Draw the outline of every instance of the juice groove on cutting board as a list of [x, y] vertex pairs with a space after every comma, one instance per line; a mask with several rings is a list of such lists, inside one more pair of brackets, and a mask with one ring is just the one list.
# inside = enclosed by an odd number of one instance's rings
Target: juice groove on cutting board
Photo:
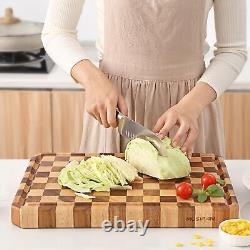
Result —
[[[149, 227], [217, 227], [221, 221], [231, 218], [238, 218], [239, 214], [238, 203], [223, 159], [212, 154], [202, 154], [194, 153], [191, 161], [191, 166], [192, 170], [190, 176], [185, 178], [170, 180], [158, 180], [142, 174], [142, 179], [131, 183], [133, 190], [111, 190], [111, 192], [91, 192], [96, 198], [91, 200], [76, 196], [72, 190], [60, 186], [57, 182], [57, 178], [61, 170], [69, 161], [85, 159], [95, 154], [89, 154], [73, 153], [65, 154], [56, 153], [54, 154], [41, 154], [33, 157], [30, 161], [12, 204], [12, 223], [22, 228], [96, 228], [101, 227], [102, 222], [107, 219], [113, 222], [115, 216], [126, 222], [130, 220], [149, 220]], [[199, 203], [196, 198], [192, 198], [184, 200], [176, 196], [175, 189], [179, 182], [186, 181], [192, 183], [194, 188], [201, 188], [200, 179], [204, 172], [212, 173], [225, 180], [226, 184], [224, 188], [225, 193], [225, 197], [211, 197], [204, 203]], [[118, 153], [114, 156], [124, 158], [124, 154]]]

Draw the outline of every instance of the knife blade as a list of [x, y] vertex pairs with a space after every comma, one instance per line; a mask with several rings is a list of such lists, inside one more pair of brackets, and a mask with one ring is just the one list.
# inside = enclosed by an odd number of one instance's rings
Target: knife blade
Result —
[[116, 112], [118, 123], [118, 130], [121, 135], [129, 139], [140, 138], [147, 140], [158, 150], [159, 154], [163, 156], [167, 156], [167, 151], [164, 145], [159, 137], [154, 133], [140, 124], [134, 121], [123, 114], [118, 110]]

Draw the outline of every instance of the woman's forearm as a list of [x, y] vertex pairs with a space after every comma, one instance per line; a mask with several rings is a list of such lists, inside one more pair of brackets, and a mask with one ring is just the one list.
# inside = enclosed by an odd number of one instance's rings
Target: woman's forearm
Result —
[[101, 72], [100, 71], [90, 60], [86, 59], [85, 59], [75, 64], [71, 70], [71, 75], [75, 80], [77, 82], [85, 86], [86, 87], [91, 84], [95, 82], [99, 82], [97, 80]]
[[196, 116], [200, 116], [199, 115], [205, 107], [216, 99], [216, 93], [214, 89], [206, 83], [202, 82], [198, 82], [196, 86], [186, 95], [182, 98], [182, 100], [178, 103], [179, 107], [184, 107], [190, 109], [191, 113], [192, 113]]

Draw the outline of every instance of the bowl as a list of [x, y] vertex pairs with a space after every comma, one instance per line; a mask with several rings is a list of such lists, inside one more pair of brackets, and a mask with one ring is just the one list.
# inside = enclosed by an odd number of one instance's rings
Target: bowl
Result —
[[247, 189], [248, 188], [250, 191], [250, 171], [249, 171], [245, 173], [244, 174], [242, 178], [243, 183]]
[[223, 224], [229, 221], [238, 221], [243, 219], [229, 219], [231, 220], [226, 220], [220, 223], [219, 228], [219, 232], [221, 240], [225, 243], [232, 246], [249, 246], [250, 244], [250, 236], [233, 235], [226, 232], [222, 230], [222, 228]]

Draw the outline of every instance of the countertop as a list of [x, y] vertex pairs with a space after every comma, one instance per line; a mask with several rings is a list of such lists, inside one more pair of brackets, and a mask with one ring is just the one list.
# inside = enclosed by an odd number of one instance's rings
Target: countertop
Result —
[[[176, 249], [175, 244], [178, 241], [188, 243], [195, 232], [199, 233], [205, 237], [210, 237], [216, 241], [214, 248], [210, 248], [203, 247], [202, 249], [238, 249], [226, 246], [221, 243], [218, 236], [218, 229], [148, 229], [145, 236], [139, 236], [138, 232], [113, 232], [105, 232], [101, 229], [21, 229], [11, 224], [10, 217], [10, 209], [11, 203], [23, 175], [28, 162], [27, 160], [0, 160], [1, 181], [0, 182], [0, 249], [4, 250], [15, 249], [22, 250], [49, 249], [53, 250], [60, 249], [60, 250], [67, 249], [107, 249], [111, 250], [124, 249], [151, 249], [155, 250], [160, 249]], [[250, 219], [250, 191], [242, 183], [242, 176], [248, 171], [250, 171], [250, 160], [230, 160], [226, 161], [233, 186], [240, 205], [241, 217]], [[200, 249], [196, 246], [192, 247], [187, 245], [179, 249]], [[245, 205], [248, 204], [248, 209]]]
[[[82, 90], [83, 88], [82, 86], [74, 82], [74, 80], [61, 69], [57, 66], [55, 66], [49, 74], [24, 74], [4, 73], [0, 73], [0, 89], [37, 89], [42, 90], [46, 89], [69, 90]], [[227, 91], [250, 91], [250, 61], [249, 59], [240, 75], [230, 87]], [[94, 64], [98, 66], [98, 54], [93, 41], [83, 42], [83, 47], [85, 48], [86, 52]], [[206, 65], [213, 55], [211, 50], [205, 57]]]

